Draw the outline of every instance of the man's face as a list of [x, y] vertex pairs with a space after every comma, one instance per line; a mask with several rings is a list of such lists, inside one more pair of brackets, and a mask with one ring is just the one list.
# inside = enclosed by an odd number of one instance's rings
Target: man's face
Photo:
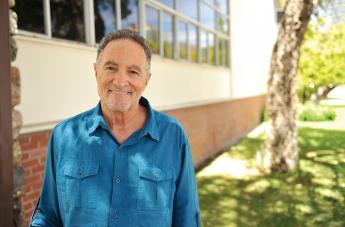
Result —
[[150, 74], [147, 70], [147, 63], [144, 49], [134, 41], [126, 39], [119, 39], [108, 43], [104, 49], [98, 61], [94, 66], [98, 88], [98, 93], [101, 99], [102, 107], [112, 112], [120, 112], [124, 113], [129, 111], [138, 105], [140, 97], [145, 89], [150, 78]]

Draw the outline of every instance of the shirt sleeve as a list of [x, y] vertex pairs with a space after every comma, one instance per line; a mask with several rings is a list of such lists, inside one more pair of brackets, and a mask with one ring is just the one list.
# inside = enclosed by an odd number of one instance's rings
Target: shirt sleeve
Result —
[[173, 227], [200, 227], [200, 214], [198, 197], [194, 167], [193, 163], [189, 144], [187, 139], [185, 136], [185, 141], [182, 145], [182, 157], [179, 176], [178, 176], [176, 184], [176, 190], [174, 199], [173, 216]]
[[55, 168], [55, 159], [53, 147], [54, 147], [53, 142], [53, 133], [52, 133], [49, 141], [47, 150], [45, 170], [45, 174], [41, 191], [40, 197], [37, 204], [30, 221], [30, 227], [52, 227], [63, 226], [61, 220], [57, 195]]

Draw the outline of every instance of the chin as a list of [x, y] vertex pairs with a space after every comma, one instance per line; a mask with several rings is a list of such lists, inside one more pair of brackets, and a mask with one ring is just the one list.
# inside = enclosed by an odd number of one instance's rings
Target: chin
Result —
[[132, 106], [131, 103], [107, 103], [107, 105], [108, 109], [112, 112], [126, 112], [130, 110]]

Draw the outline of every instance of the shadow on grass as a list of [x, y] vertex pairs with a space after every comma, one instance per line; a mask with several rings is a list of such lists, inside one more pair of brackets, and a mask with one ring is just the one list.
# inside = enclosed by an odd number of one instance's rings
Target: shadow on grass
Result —
[[[242, 180], [233, 179], [225, 175], [215, 175], [208, 177], [198, 177], [198, 185], [203, 226], [210, 226], [214, 227], [223, 226], [294, 226], [345, 226], [345, 131], [336, 131], [319, 129], [301, 128], [299, 132], [299, 144], [300, 158], [299, 169], [294, 172], [283, 174], [273, 174]], [[239, 158], [255, 159], [255, 152], [263, 142], [263, 138], [259, 139], [247, 138], [230, 150], [228, 156]]]

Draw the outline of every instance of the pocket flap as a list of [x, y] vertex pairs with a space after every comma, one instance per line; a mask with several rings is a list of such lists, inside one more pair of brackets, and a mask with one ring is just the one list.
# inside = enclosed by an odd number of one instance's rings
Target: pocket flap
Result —
[[71, 177], [80, 179], [83, 178], [95, 175], [98, 173], [99, 169], [99, 164], [93, 164], [79, 165], [67, 164], [64, 170], [64, 174]]
[[147, 168], [139, 169], [139, 175], [142, 179], [143, 178], [154, 181], [159, 182], [159, 181], [163, 181], [171, 179], [171, 174], [170, 176], [169, 172], [163, 172], [161, 169], [157, 168], [153, 167], [155, 168]]

